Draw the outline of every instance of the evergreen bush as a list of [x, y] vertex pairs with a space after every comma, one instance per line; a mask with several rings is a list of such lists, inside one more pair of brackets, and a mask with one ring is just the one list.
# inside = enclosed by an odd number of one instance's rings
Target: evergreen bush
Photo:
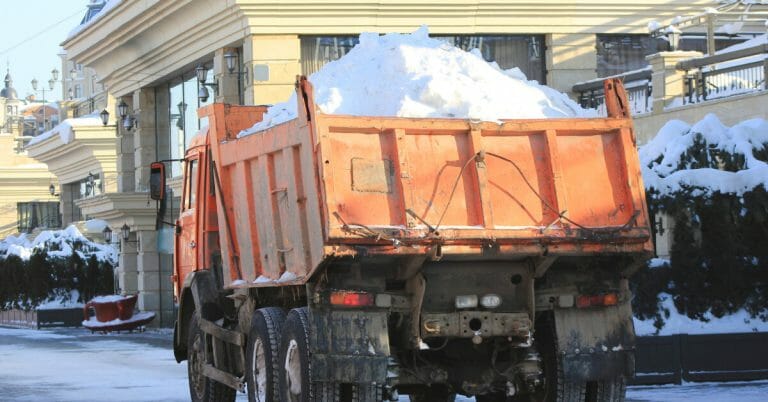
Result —
[[[29, 259], [25, 260], [16, 255], [0, 256], [0, 310], [13, 308], [32, 309], [41, 303], [54, 298], [62, 298], [66, 301], [85, 302], [98, 295], [112, 294], [114, 290], [114, 265], [109, 259], [100, 261], [93, 253], [84, 261], [80, 249], [90, 253], [87, 245], [81, 242], [73, 242], [74, 252], [69, 256], [63, 257], [50, 251], [60, 251], [58, 246], [35, 249]], [[71, 290], [78, 290], [79, 300], [68, 300]]]
[[[631, 278], [634, 293], [633, 308], [636, 316], [642, 320], [653, 319], [660, 329], [669, 313], [660, 309], [659, 293], [671, 294], [675, 309], [691, 318], [706, 321], [708, 316], [721, 317], [744, 309], [753, 316], [768, 321], [768, 192], [763, 184], [742, 192], [723, 192], [700, 186], [687, 185], [682, 179], [677, 190], [661, 192], [656, 188], [647, 189], [648, 203], [652, 223], [658, 214], [665, 213], [674, 221], [673, 242], [669, 262], [662, 266], [643, 268]], [[691, 143], [675, 164], [664, 158], [663, 153], [646, 165], [649, 170], [658, 169], [651, 174], [664, 177], [683, 170], [710, 169], [731, 172], [743, 171], [764, 162], [768, 162], [768, 144], [751, 143], [752, 154], [743, 154], [747, 146], [722, 145], [727, 142], [744, 141], [730, 132], [717, 138], [723, 143], [708, 142], [708, 137], [695, 131], [696, 126], [682, 135], [692, 137]]]

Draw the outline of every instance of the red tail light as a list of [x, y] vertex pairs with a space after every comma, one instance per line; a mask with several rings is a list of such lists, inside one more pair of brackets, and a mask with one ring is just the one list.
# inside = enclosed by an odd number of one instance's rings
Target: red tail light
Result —
[[618, 295], [615, 293], [607, 293], [609, 294], [595, 295], [579, 295], [576, 300], [576, 305], [578, 308], [582, 308], [602, 306], [613, 306], [618, 304]]
[[333, 291], [330, 295], [330, 302], [332, 305], [347, 306], [351, 307], [370, 306], [374, 305], [375, 300], [374, 295], [364, 292], [342, 291]]

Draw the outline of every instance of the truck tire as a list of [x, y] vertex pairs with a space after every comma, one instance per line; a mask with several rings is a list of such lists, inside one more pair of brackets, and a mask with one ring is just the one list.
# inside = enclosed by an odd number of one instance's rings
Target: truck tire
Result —
[[200, 329], [196, 312], [193, 312], [188, 331], [187, 355], [188, 365], [188, 376], [190, 395], [192, 402], [230, 402], [235, 400], [235, 390], [224, 385], [203, 375], [203, 366], [205, 363], [205, 338], [203, 333]]
[[325, 382], [311, 383], [311, 367], [309, 351], [309, 322], [308, 311], [306, 307], [292, 309], [288, 314], [283, 327], [283, 333], [280, 345], [278, 362], [279, 380], [279, 401], [284, 402], [339, 402], [339, 389], [338, 384]]
[[247, 391], [249, 402], [265, 402], [278, 401], [277, 395], [279, 386], [278, 363], [278, 351], [280, 343], [280, 336], [285, 318], [285, 313], [282, 309], [274, 307], [266, 307], [258, 310], [254, 313], [246, 350], [246, 373]]
[[535, 332], [535, 342], [542, 359], [544, 375], [544, 385], [533, 394], [533, 398], [525, 398], [538, 402], [585, 402], [587, 381], [572, 381], [564, 379], [562, 359], [559, 353], [554, 318], [550, 313], [537, 320]]
[[624, 402], [626, 393], [626, 381], [625, 377], [621, 376], [616, 378], [608, 380], [604, 380], [590, 383], [587, 390], [587, 402]]

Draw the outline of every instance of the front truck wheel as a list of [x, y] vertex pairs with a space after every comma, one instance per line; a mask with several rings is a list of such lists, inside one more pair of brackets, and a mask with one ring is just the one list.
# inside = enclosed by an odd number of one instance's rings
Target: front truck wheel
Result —
[[279, 376], [277, 370], [280, 366], [278, 359], [278, 351], [280, 344], [280, 336], [285, 319], [285, 313], [282, 309], [274, 307], [261, 308], [254, 313], [248, 339], [246, 354], [246, 377], [248, 398], [250, 402], [256, 402], [279, 401], [278, 395], [279, 389]]
[[291, 310], [286, 318], [279, 350], [278, 368], [279, 372], [279, 400], [283, 402], [338, 402], [339, 398], [338, 385], [333, 383], [311, 383], [311, 364], [309, 350], [309, 324], [308, 309], [304, 307]]
[[206, 362], [205, 356], [206, 346], [205, 335], [200, 328], [196, 312], [193, 312], [188, 331], [187, 355], [188, 365], [188, 377], [191, 401], [196, 402], [229, 402], [235, 400], [235, 390], [203, 375], [203, 368]]

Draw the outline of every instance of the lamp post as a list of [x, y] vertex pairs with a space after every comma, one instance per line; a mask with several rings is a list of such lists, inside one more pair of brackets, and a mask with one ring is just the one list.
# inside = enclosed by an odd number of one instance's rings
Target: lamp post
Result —
[[[46, 120], [46, 112], [45, 107], [46, 109], [45, 94], [45, 87], [40, 88], [40, 91], [37, 90], [37, 82], [38, 84], [37, 78], [32, 78], [32, 90], [36, 92], [43, 92], [43, 132], [48, 128], [48, 124]], [[51, 72], [51, 79], [48, 80], [48, 90], [53, 92], [53, 86], [59, 79], [59, 70], [54, 68]]]

